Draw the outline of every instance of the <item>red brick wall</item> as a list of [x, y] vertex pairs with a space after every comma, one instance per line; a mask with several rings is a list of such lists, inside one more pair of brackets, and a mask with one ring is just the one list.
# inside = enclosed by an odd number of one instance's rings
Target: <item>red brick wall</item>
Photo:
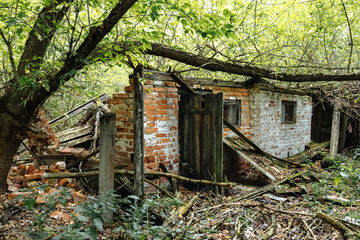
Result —
[[[145, 164], [145, 171], [155, 171], [161, 162], [172, 172], [179, 173], [179, 156], [178, 133], [178, 90], [175, 83], [169, 78], [160, 79], [151, 77], [144, 82], [144, 146], [145, 154], [144, 158]], [[113, 95], [113, 98], [108, 101], [111, 108], [116, 114], [117, 118], [116, 133], [116, 146], [117, 166], [128, 165], [127, 169], [133, 169], [132, 157], [134, 150], [133, 104], [134, 103], [133, 82], [134, 81], [130, 80], [130, 86], [125, 87], [125, 92]]]
[[[128, 169], [133, 170], [133, 164], [131, 160], [132, 155], [134, 150], [134, 131], [133, 116], [133, 112], [134, 92], [122, 92], [124, 93], [113, 94], [113, 98], [108, 100], [111, 110], [116, 113], [116, 141], [115, 145], [116, 149], [116, 160], [117, 166], [128, 165]], [[129, 91], [132, 87], [126, 87], [125, 90]]]
[[178, 90], [175, 84], [171, 79], [159, 81], [160, 80], [151, 80], [147, 79], [145, 83], [144, 112], [144, 123], [145, 131], [144, 135], [145, 145], [145, 170], [154, 170], [158, 167], [159, 163], [163, 163], [170, 171], [178, 173], [179, 169], [179, 154], [178, 131], [178, 115], [179, 111], [178, 106]]

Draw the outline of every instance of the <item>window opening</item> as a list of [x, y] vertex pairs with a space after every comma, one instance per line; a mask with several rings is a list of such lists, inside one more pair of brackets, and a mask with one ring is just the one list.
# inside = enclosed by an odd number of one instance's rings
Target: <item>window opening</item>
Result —
[[296, 102], [290, 101], [282, 101], [282, 109], [281, 122], [284, 123], [295, 123], [296, 121]]
[[236, 126], [240, 126], [241, 122], [240, 121], [240, 101], [233, 101], [229, 102], [224, 102], [223, 107], [223, 118], [233, 125]]

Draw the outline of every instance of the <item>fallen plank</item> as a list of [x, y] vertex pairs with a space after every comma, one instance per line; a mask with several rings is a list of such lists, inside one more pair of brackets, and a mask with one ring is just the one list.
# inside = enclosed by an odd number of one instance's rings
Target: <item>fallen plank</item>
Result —
[[225, 119], [223, 119], [223, 122], [225, 126], [226, 126], [232, 131], [239, 137], [244, 141], [250, 145], [252, 147], [258, 152], [269, 158], [271, 160], [275, 159], [275, 160], [289, 164], [297, 166], [301, 166], [299, 164], [293, 163], [284, 159], [281, 159], [270, 154], [264, 151], [253, 142], [240, 132], [238, 129]]
[[282, 202], [285, 202], [289, 200], [286, 198], [276, 196], [272, 194], [265, 194], [262, 196], [266, 197], [270, 198], [270, 199]]
[[223, 119], [223, 121], [224, 125], [230, 129], [232, 131], [244, 141], [254, 148], [255, 149], [260, 153], [266, 154], [263, 150], [250, 140], [244, 135], [233, 125], [225, 119]]
[[224, 139], [223, 140], [223, 141], [226, 145], [232, 149], [243, 158], [250, 163], [250, 164], [261, 172], [271, 180], [274, 181], [277, 179], [274, 177], [263, 168], [250, 158], [245, 154], [240, 151], [233, 146], [228, 140]]
[[[176, 174], [160, 172], [144, 172], [145, 175], [148, 176], [170, 177], [178, 179], [182, 181], [195, 183], [211, 185], [218, 186], [227, 187], [231, 187], [236, 185], [236, 183], [228, 182], [214, 182], [206, 180], [193, 179], [181, 176]], [[99, 171], [89, 171], [87, 172], [65, 173], [44, 173], [42, 176], [43, 179], [64, 178], [77, 178], [84, 177], [95, 176], [99, 174]], [[134, 171], [126, 170], [115, 170], [115, 174], [128, 175], [134, 176]]]
[[68, 141], [69, 142], [65, 142], [61, 143], [61, 146], [65, 146], [70, 147], [75, 146], [79, 144], [83, 143], [87, 141], [92, 140], [93, 135], [85, 135], [87, 136], [83, 136], [83, 137]]
[[284, 160], [291, 162], [293, 162], [299, 164], [307, 160], [308, 159], [310, 159], [316, 155], [323, 151], [323, 149], [329, 146], [330, 142], [328, 141], [321, 143], [316, 143], [314, 142], [310, 143], [310, 148], [301, 153], [295, 155], [289, 158], [287, 158]]
[[[54, 126], [54, 125], [64, 121], [78, 114], [91, 107], [98, 98], [98, 97], [96, 97], [92, 99], [83, 104], [82, 104], [67, 112], [61, 116], [50, 121], [49, 122], [50, 126]], [[99, 97], [101, 101], [104, 102], [107, 100], [108, 96], [104, 93], [102, 93]]]
[[349, 206], [360, 205], [360, 201], [358, 200], [351, 200], [344, 198], [335, 196], [327, 195], [326, 196], [322, 198], [322, 200], [335, 203], [342, 205]]
[[80, 126], [68, 129], [65, 130], [57, 133], [55, 135], [60, 141], [60, 143], [66, 142], [75, 138], [77, 138], [81, 137], [85, 135], [92, 134], [93, 128], [95, 127], [88, 125], [84, 125], [86, 126]]
[[269, 191], [273, 190], [273, 189], [287, 181], [293, 179], [302, 175], [308, 172], [308, 170], [305, 170], [305, 171], [298, 173], [295, 174], [287, 178], [281, 180], [272, 184], [268, 185], [265, 186], [259, 189], [254, 190], [246, 194], [241, 196], [238, 198], [235, 199], [238, 200], [246, 199], [258, 196], [268, 192]]

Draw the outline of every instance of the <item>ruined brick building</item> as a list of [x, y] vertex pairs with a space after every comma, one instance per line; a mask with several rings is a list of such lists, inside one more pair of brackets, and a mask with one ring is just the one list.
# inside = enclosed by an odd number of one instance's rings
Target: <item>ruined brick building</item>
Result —
[[[266, 83], [245, 84], [247, 83], [204, 79], [193, 79], [187, 81], [197, 93], [202, 95], [222, 93], [222, 108], [214, 115], [220, 115], [234, 126], [243, 134], [265, 151], [279, 158], [285, 158], [303, 151], [306, 143], [310, 141], [312, 101], [311, 97], [272, 86]], [[185, 128], [181, 126], [181, 118], [183, 110], [181, 108], [182, 94], [178, 84], [167, 73], [150, 72], [145, 75], [144, 90], [144, 122], [145, 170], [153, 170], [158, 167], [159, 163], [163, 163], [171, 171], [177, 173], [179, 169], [179, 165], [181, 149], [180, 139]], [[112, 109], [117, 115], [116, 150], [117, 162], [132, 168], [134, 145], [134, 122], [133, 115], [134, 103], [133, 80], [130, 79], [130, 84], [126, 87], [124, 92], [114, 94], [112, 99], [107, 100]], [[220, 137], [236, 136], [229, 128], [223, 127], [221, 122], [221, 129], [216, 130], [224, 135]], [[205, 110], [201, 109], [206, 99], [202, 98], [199, 109], [205, 113]]]

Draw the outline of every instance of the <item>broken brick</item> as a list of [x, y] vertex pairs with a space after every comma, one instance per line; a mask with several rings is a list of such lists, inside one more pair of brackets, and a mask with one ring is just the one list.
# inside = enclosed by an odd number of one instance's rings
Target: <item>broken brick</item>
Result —
[[34, 172], [35, 170], [34, 166], [33, 165], [29, 165], [26, 170], [26, 173], [29, 174]]
[[83, 202], [87, 200], [86, 196], [85, 196], [82, 194], [78, 192], [74, 192], [72, 196], [75, 203], [76, 202]]
[[60, 180], [58, 184], [60, 186], [65, 186], [69, 183], [67, 179], [65, 178], [61, 180]]
[[74, 152], [74, 148], [69, 147], [65, 147], [59, 152], [62, 154], [71, 154], [72, 152], [73, 150]]
[[57, 163], [56, 161], [56, 165], [55, 163], [57, 170], [58, 168], [61, 172], [61, 170], [65, 170], [66, 168], [66, 163], [63, 161], [58, 161]]
[[26, 170], [26, 165], [25, 164], [21, 164], [16, 168], [20, 171], [25, 172]]
[[44, 173], [34, 173], [32, 174], [25, 174], [24, 177], [24, 181], [34, 180], [37, 179], [41, 179], [43, 174]]

